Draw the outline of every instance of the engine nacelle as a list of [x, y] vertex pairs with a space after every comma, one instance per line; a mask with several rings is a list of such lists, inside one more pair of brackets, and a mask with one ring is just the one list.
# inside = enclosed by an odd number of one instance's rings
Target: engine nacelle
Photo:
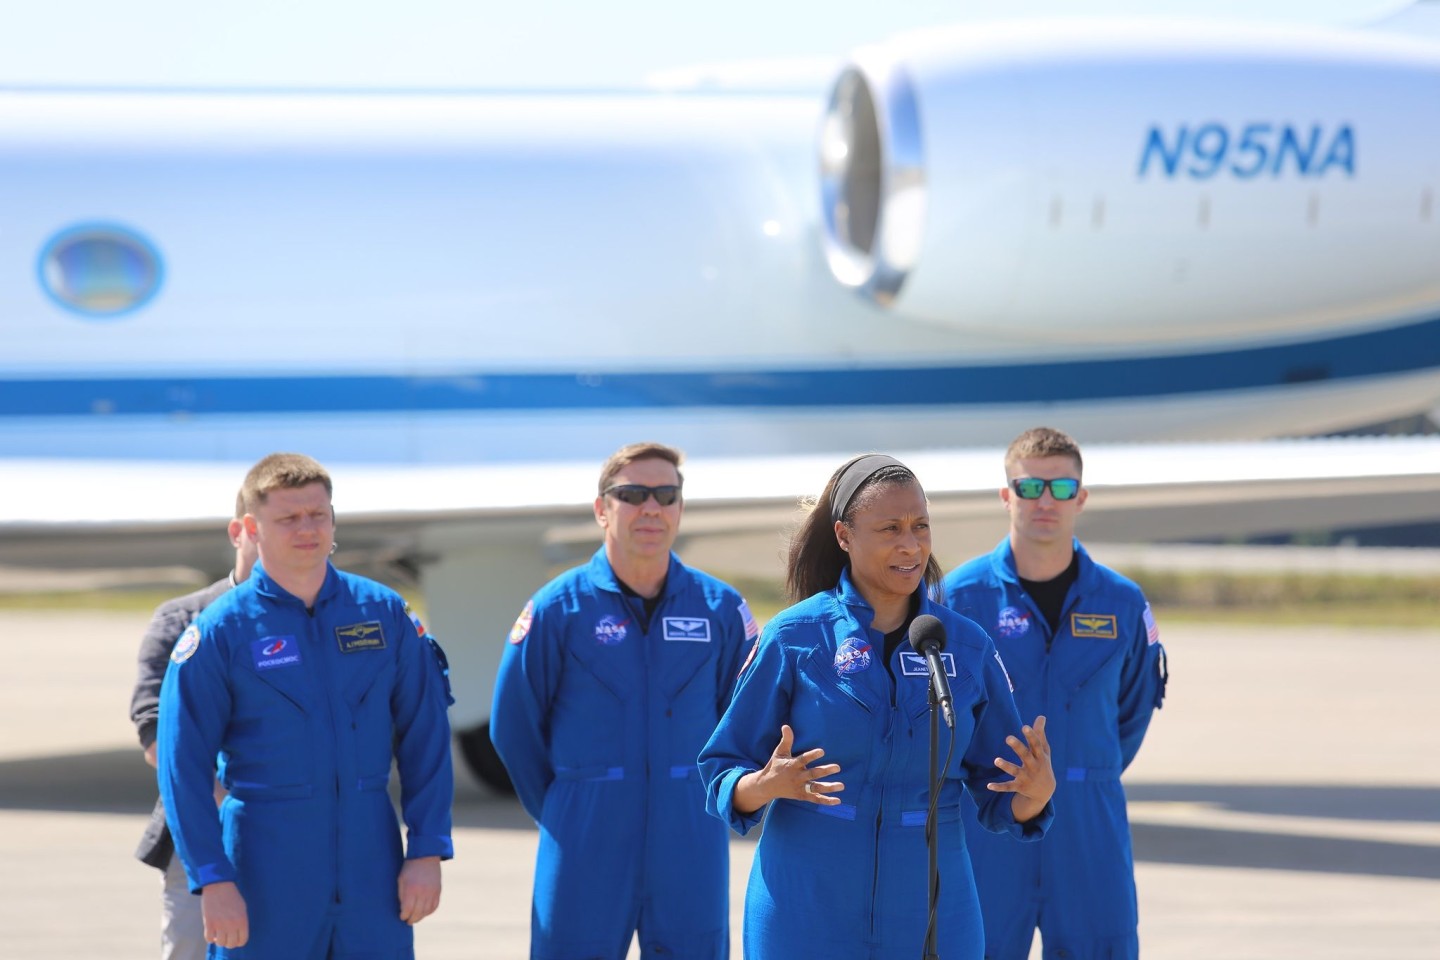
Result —
[[1440, 46], [1355, 32], [1186, 23], [1076, 21], [969, 26], [910, 36], [860, 52], [835, 83], [820, 140], [826, 257], [837, 280], [905, 316], [961, 329], [1010, 331], [1016, 340], [1104, 347], [1204, 338], [1271, 339], [1410, 316], [1440, 302]]

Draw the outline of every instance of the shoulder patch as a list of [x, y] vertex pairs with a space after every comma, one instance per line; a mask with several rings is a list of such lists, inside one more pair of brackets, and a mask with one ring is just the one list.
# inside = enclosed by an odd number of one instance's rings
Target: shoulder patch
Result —
[[525, 639], [531, 628], [533, 617], [533, 599], [526, 603], [513, 625], [508, 637], [508, 642], [512, 644], [519, 644]]
[[742, 620], [745, 638], [752, 640], [758, 638], [760, 631], [757, 623], [746, 601], [742, 597], [738, 609]]
[[447, 657], [437, 640], [433, 637], [426, 637], [432, 654], [439, 669], [443, 683], [444, 695], [448, 706], [455, 704], [450, 679], [450, 670]]
[[1003, 662], [1000, 653], [996, 649], [994, 656], [1004, 676], [1010, 691], [1013, 695], [1014, 689], [1013, 680], [1012, 680]]
[[427, 631], [420, 617], [413, 610], [407, 602], [404, 607], [405, 612], [411, 621], [415, 628], [419, 638], [424, 639], [428, 636]]
[[1147, 645], [1155, 645], [1159, 640], [1159, 635], [1158, 626], [1151, 607], [1147, 601], [1143, 613], [1143, 621], [1146, 629], [1147, 637]]
[[758, 636], [751, 645], [750, 650], [737, 675], [737, 679], [744, 674], [754, 660], [758, 650]]
[[195, 653], [200, 643], [200, 633], [198, 627], [192, 624], [182, 632], [171, 652], [170, 658], [172, 662], [179, 664], [185, 662]]

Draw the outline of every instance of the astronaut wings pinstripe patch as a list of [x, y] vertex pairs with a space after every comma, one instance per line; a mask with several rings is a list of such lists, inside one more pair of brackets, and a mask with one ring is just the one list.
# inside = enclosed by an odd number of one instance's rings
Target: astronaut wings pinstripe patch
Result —
[[663, 638], [667, 641], [711, 642], [709, 618], [692, 617], [663, 617]]

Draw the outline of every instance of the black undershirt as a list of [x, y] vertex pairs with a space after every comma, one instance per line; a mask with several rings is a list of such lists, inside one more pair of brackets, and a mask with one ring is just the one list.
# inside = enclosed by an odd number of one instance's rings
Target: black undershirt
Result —
[[[1070, 588], [1078, 580], [1079, 565], [1078, 552], [1072, 554], [1072, 559], [1068, 567], [1058, 576], [1046, 581], [1037, 581], [1020, 578], [1020, 584], [1045, 619], [1050, 629], [1049, 637], [1053, 638], [1058, 629], [1066, 597]], [[1051, 641], [1047, 638], [1047, 650]]]
[[911, 595], [907, 614], [900, 626], [884, 635], [884, 661], [893, 681], [895, 677], [892, 659], [897, 648], [904, 642], [908, 640], [908, 628], [918, 612], [920, 598], [918, 593]]
[[625, 597], [639, 599], [643, 606], [643, 615], [642, 632], [648, 633], [650, 623], [656, 610], [664, 596], [665, 590], [665, 580], [662, 581], [657, 592], [654, 597], [643, 597], [635, 590], [617, 577], [616, 579]]

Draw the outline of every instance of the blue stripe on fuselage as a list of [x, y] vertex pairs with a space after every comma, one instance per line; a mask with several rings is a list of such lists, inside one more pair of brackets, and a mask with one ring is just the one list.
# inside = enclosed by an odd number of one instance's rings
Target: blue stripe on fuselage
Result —
[[860, 406], [951, 406], [1116, 400], [1214, 393], [1409, 373], [1440, 367], [1440, 317], [1415, 324], [1299, 344], [1150, 357], [991, 365], [696, 372], [578, 373], [477, 373], [469, 375], [335, 375], [0, 379], [0, 417], [82, 416], [97, 413], [133, 415], [595, 410], [694, 407], [814, 408]]

